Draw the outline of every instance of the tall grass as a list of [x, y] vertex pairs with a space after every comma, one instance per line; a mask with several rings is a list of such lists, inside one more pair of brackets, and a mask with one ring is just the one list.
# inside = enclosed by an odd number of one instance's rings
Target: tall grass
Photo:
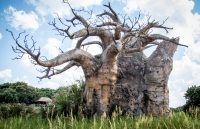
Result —
[[[72, 114], [67, 116], [63, 116], [63, 115], [53, 118], [49, 116], [48, 115], [45, 119], [40, 116], [23, 117], [23, 116], [18, 117], [0, 118], [0, 129], [11, 129], [9, 128], [16, 129], [66, 129], [64, 128], [71, 129], [133, 129], [181, 129], [196, 129], [200, 128], [200, 119], [197, 114], [193, 116], [189, 115], [188, 113], [180, 112], [175, 112], [177, 113], [173, 113], [171, 117], [164, 116], [160, 117], [146, 116], [132, 117], [128, 116], [124, 117], [120, 116], [119, 115], [114, 113], [112, 117], [108, 118], [105, 114], [100, 117], [96, 116], [96, 115], [89, 119], [90, 118], [85, 118], [82, 116], [78, 117], [74, 117]], [[193, 110], [194, 114], [199, 112]]]
[[0, 117], [6, 118], [9, 117], [25, 116], [35, 115], [33, 111], [33, 108], [29, 107], [31, 106], [27, 106], [24, 104], [10, 104], [2, 103], [4, 104], [0, 104]]

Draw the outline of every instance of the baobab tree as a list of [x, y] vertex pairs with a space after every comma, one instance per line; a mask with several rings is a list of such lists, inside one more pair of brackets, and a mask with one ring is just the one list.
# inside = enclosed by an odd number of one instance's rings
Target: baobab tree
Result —
[[[175, 51], [178, 45], [185, 46], [179, 43], [179, 38], [170, 38], [160, 34], [154, 34], [152, 30], [154, 28], [163, 29], [167, 32], [173, 28], [163, 26], [167, 19], [160, 23], [158, 21], [152, 20], [148, 14], [146, 17], [146, 22], [140, 22], [140, 12], [138, 17], [132, 18], [118, 14], [114, 11], [110, 4], [104, 5], [107, 10], [100, 14], [98, 14], [94, 20], [86, 19], [78, 14], [82, 12], [87, 13], [92, 17], [92, 13], [83, 9], [79, 10], [73, 9], [67, 1], [63, 0], [63, 3], [67, 3], [70, 8], [73, 15], [73, 18], [69, 20], [61, 19], [57, 13], [58, 21], [64, 26], [61, 28], [57, 25], [55, 20], [49, 23], [60, 35], [70, 39], [78, 39], [78, 40], [74, 49], [64, 52], [52, 59], [41, 58], [41, 54], [40, 49], [35, 48], [35, 42], [32, 38], [33, 43], [31, 47], [28, 47], [26, 39], [28, 35], [25, 36], [24, 41], [24, 47], [18, 40], [25, 31], [19, 34], [17, 38], [14, 37], [12, 32], [8, 30], [13, 37], [17, 46], [13, 47], [13, 51], [20, 54], [16, 59], [21, 59], [25, 53], [31, 57], [31, 62], [36, 65], [40, 65], [46, 69], [40, 72], [44, 72], [44, 76], [38, 77], [39, 79], [50, 78], [65, 71], [74, 66], [81, 66], [85, 76], [86, 85], [84, 94], [86, 103], [85, 112], [88, 116], [97, 113], [100, 115], [104, 112], [108, 114], [112, 113], [116, 106], [120, 107], [124, 113], [136, 115], [145, 114], [159, 114], [163, 112], [168, 113], [170, 112], [169, 107], [169, 97], [167, 84], [168, 82], [168, 78], [172, 69], [172, 59]], [[84, 46], [88, 46], [93, 44], [98, 44], [102, 49], [102, 53], [94, 56], [83, 49]], [[142, 51], [153, 46], [157, 46], [156, 50], [147, 58]], [[97, 36], [101, 40], [97, 41], [85, 42], [90, 36]], [[80, 26], [83, 28], [75, 32], [70, 32], [70, 28]], [[55, 67], [63, 64], [67, 64], [63, 68], [58, 70]]]

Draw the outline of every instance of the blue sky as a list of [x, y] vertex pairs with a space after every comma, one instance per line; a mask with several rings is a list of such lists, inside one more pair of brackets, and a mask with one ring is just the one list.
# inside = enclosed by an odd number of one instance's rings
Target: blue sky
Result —
[[[52, 21], [55, 16], [54, 12], [58, 13], [62, 17], [69, 18], [71, 17], [71, 13], [67, 5], [62, 3], [62, 0], [8, 0], [1, 0], [0, 3], [0, 73], [0, 83], [22, 81], [24, 81], [35, 87], [42, 87], [57, 88], [60, 86], [70, 84], [75, 80], [81, 78], [83, 75], [81, 68], [73, 68], [60, 75], [56, 76], [51, 79], [45, 79], [38, 83], [37, 76], [43, 76], [35, 69], [40, 67], [34, 67], [30, 62], [27, 56], [25, 56], [20, 60], [11, 60], [18, 55], [12, 51], [11, 45], [16, 46], [11, 36], [6, 30], [7, 29], [12, 30], [15, 36], [24, 30], [30, 35], [28, 41], [29, 45], [31, 42], [30, 36], [33, 36], [34, 40], [38, 42], [36, 46], [41, 48], [42, 55], [44, 55], [48, 58], [53, 58], [60, 53], [56, 47], [60, 47], [64, 50], [68, 50], [74, 47], [76, 40], [65, 40], [62, 44], [62, 36], [55, 35], [57, 31], [52, 31], [53, 27], [46, 23]], [[136, 0], [111, 0], [111, 5], [116, 11], [124, 14], [127, 13], [132, 17], [136, 16], [138, 10], [141, 10], [143, 15], [149, 13], [152, 17], [161, 22], [168, 17], [169, 18], [165, 25], [169, 27], [175, 28], [167, 34], [161, 30], [154, 30], [155, 33], [160, 33], [169, 37], [175, 37], [180, 36], [180, 43], [188, 45], [189, 48], [178, 47], [174, 57], [173, 69], [168, 83], [169, 87], [170, 107], [175, 107], [183, 105], [185, 102], [184, 93], [190, 85], [200, 85], [200, 35], [200, 0], [194, 0], [146, 0], [142, 1]], [[110, 1], [104, 0], [80, 0], [69, 0], [73, 7], [77, 8], [84, 7], [87, 9], [93, 9], [95, 15], [101, 12], [105, 9], [102, 5], [107, 3]], [[101, 51], [98, 46], [92, 46], [87, 50], [93, 54], [102, 52]], [[154, 49], [149, 49], [145, 52], [148, 56]], [[23, 35], [21, 38], [21, 44], [23, 44]], [[91, 40], [95, 40], [94, 36]]]

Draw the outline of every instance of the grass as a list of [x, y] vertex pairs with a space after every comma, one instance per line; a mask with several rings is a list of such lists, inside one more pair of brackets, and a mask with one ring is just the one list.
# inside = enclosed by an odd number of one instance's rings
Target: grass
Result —
[[200, 120], [199, 118], [194, 116], [192, 117], [187, 114], [183, 112], [177, 112], [172, 115], [173, 116], [167, 117], [166, 116], [160, 117], [147, 116], [133, 117], [128, 117], [130, 116], [122, 117], [116, 116], [115, 113], [111, 119], [108, 118], [104, 115], [100, 117], [95, 116], [89, 119], [83, 117], [75, 118], [71, 116], [65, 117], [62, 116], [54, 118], [47, 118], [45, 119], [39, 116], [23, 117], [18, 117], [0, 118], [0, 129], [66, 129], [118, 129], [195, 129], [200, 128]]

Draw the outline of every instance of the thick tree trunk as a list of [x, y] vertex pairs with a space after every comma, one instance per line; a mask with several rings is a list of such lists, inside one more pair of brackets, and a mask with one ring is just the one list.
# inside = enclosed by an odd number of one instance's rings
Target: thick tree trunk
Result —
[[146, 91], [144, 92], [145, 98], [146, 96], [145, 101], [146, 113], [149, 114], [158, 114], [164, 113], [168, 114], [170, 113], [169, 104], [169, 97], [168, 82], [169, 76], [173, 68], [173, 56], [177, 48], [177, 45], [171, 43], [167, 43], [165, 40], [164, 42], [160, 44], [150, 57], [148, 58], [146, 67], [146, 71], [144, 77], [146, 87]]
[[[170, 114], [169, 103], [168, 79], [172, 69], [173, 59], [174, 52], [176, 51], [177, 45], [171, 43], [164, 41], [159, 44], [157, 48], [148, 59], [142, 52], [136, 52], [132, 54], [125, 55], [119, 54], [117, 60], [116, 66], [114, 65], [103, 64], [100, 69], [97, 73], [97, 75], [86, 79], [87, 84], [86, 91], [86, 101], [87, 115], [92, 115], [96, 113], [100, 115], [104, 112], [108, 114], [112, 113], [116, 106], [120, 107], [124, 114], [126, 113], [132, 115], [151, 114], [158, 115], [162, 113]], [[118, 64], [118, 70], [116, 68]]]

